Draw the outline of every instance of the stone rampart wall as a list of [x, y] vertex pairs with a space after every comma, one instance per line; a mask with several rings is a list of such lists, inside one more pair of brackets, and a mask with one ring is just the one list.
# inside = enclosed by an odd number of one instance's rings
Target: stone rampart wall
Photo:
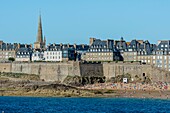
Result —
[[150, 65], [142, 65], [134, 63], [117, 63], [113, 62], [100, 64], [85, 64], [78, 62], [70, 62], [56, 63], [52, 63], [43, 62], [39, 63], [0, 63], [0, 72], [4, 72], [23, 73], [40, 75], [40, 78], [45, 80], [48, 81], [63, 81], [66, 76], [104, 76], [108, 79], [112, 77], [114, 77], [118, 75], [129, 74], [133, 76], [131, 77], [135, 77], [135, 75], [137, 75], [142, 78], [145, 74], [145, 76], [149, 76], [152, 80], [153, 81], [163, 81], [170, 82], [170, 72], [165, 71]]
[[130, 63], [114, 63], [110, 62], [112, 63], [103, 63], [103, 72], [105, 77], [109, 79], [109, 78], [114, 77], [118, 75], [130, 74], [132, 77], [133, 78], [137, 75], [141, 78], [146, 77], [144, 76], [148, 76], [152, 81], [163, 81], [170, 82], [170, 72], [163, 70], [160, 69], [151, 65], [146, 65]]

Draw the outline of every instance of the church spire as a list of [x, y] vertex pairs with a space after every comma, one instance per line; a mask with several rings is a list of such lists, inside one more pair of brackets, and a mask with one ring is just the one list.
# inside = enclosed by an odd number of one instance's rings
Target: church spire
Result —
[[42, 28], [41, 17], [41, 13], [39, 16], [38, 31], [37, 38], [37, 42], [42, 43], [43, 43], [43, 37]]

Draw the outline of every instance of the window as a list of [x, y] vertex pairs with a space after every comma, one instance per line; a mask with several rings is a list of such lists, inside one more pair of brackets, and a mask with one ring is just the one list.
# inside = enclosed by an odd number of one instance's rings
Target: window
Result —
[[162, 64], [162, 60], [158, 61]]
[[132, 49], [129, 49], [129, 51], [132, 51]]

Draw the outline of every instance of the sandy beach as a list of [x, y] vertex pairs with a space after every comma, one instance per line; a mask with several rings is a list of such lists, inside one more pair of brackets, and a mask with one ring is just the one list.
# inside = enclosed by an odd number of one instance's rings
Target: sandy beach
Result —
[[28, 75], [24, 75], [23, 78], [17, 78], [1, 76], [0, 79], [0, 95], [3, 96], [29, 96], [56, 97], [111, 97], [118, 98], [122, 97], [127, 98], [154, 98], [169, 99], [170, 97], [170, 88], [168, 83], [157, 82], [155, 83], [150, 84], [134, 83], [103, 83], [89, 84], [82, 86], [71, 86], [69, 85], [56, 82], [48, 82], [40, 80], [37, 77]]
[[[79, 87], [82, 89], [97, 90], [95, 91], [99, 90], [107, 93], [103, 93], [103, 95], [113, 97], [119, 97], [136, 98], [156, 98], [169, 99], [170, 97], [170, 92], [169, 85], [166, 83], [156, 82], [158, 83], [150, 84], [133, 83], [126, 83], [128, 84], [122, 83], [104, 83], [89, 85], [83, 86], [85, 87]], [[110, 92], [110, 94], [108, 92], [106, 91], [110, 91]], [[113, 93], [111, 93], [111, 92], [115, 92]]]

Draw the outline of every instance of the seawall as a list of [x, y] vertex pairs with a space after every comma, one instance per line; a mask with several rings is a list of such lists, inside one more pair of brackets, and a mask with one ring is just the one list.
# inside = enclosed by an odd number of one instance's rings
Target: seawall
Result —
[[146, 76], [150, 77], [152, 81], [163, 81], [170, 82], [170, 72], [165, 71], [150, 65], [142, 65], [138, 63], [125, 63], [121, 62], [117, 63], [113, 62], [108, 63], [108, 62], [100, 64], [86, 64], [78, 62], [70, 62], [54, 63], [46, 62], [26, 63], [18, 63], [14, 62], [16, 63], [0, 63], [0, 72], [5, 72], [20, 73], [35, 74], [40, 76], [40, 78], [45, 80], [46, 81], [63, 81], [66, 76], [105, 76], [107, 80], [108, 79], [114, 77], [118, 75], [129, 74], [133, 77], [134, 77], [137, 75], [142, 78], [142, 77]]

